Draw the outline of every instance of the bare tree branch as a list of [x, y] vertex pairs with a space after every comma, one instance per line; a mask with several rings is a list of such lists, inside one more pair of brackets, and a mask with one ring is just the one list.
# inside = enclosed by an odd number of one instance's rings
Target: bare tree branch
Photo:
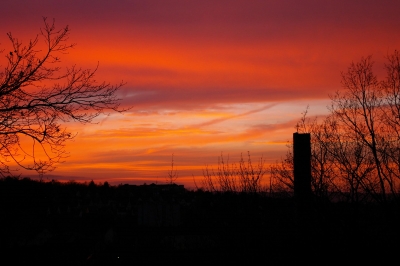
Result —
[[[93, 119], [103, 114], [107, 115], [111, 112], [123, 112], [127, 110], [120, 107], [121, 100], [118, 96], [118, 90], [126, 83], [122, 82], [115, 85], [105, 82], [99, 83], [94, 79], [98, 66], [93, 70], [80, 68], [73, 66], [64, 70], [57, 64], [61, 62], [61, 57], [76, 45], [68, 43], [70, 31], [68, 26], [58, 30], [55, 26], [54, 19], [51, 23], [43, 17], [44, 25], [39, 34], [25, 45], [10, 33], [7, 34], [12, 50], [5, 54], [6, 65], [0, 75], [0, 165], [2, 174], [10, 174], [9, 163], [13, 161], [23, 168], [37, 171], [42, 173], [53, 170], [58, 163], [68, 156], [65, 150], [65, 143], [74, 137], [62, 123], [73, 121], [84, 123], [93, 123]], [[21, 145], [22, 138], [31, 139], [33, 151], [28, 152]], [[43, 155], [40, 159], [36, 153], [40, 150]]]

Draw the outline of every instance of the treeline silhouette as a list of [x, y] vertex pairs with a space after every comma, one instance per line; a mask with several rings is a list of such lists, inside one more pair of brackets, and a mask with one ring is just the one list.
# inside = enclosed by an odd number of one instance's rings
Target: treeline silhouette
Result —
[[[364, 261], [388, 262], [399, 249], [398, 241], [392, 241], [400, 236], [398, 209], [383, 208], [379, 205], [370, 203], [352, 203], [323, 201], [316, 197], [305, 204], [299, 204], [295, 198], [280, 195], [257, 193], [209, 192], [202, 190], [187, 190], [182, 186], [174, 184], [124, 185], [112, 186], [105, 182], [104, 184], [48, 181], [39, 181], [26, 178], [7, 177], [0, 179], [1, 215], [1, 249], [5, 258], [11, 259], [14, 264], [69, 265], [103, 265], [184, 264], [195, 265], [236, 263], [242, 261], [252, 265], [260, 263], [275, 265], [302, 262], [321, 262]], [[21, 256], [14, 256], [16, 251]]]

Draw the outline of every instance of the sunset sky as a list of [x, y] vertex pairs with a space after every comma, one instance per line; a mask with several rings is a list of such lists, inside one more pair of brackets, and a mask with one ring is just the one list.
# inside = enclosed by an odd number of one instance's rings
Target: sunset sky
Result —
[[[171, 165], [172, 153], [178, 172], [178, 183], [193, 187], [193, 177], [199, 180], [206, 165], [215, 165], [221, 153], [235, 163], [241, 155], [249, 151], [254, 162], [262, 156], [268, 164], [279, 161], [287, 149], [286, 145], [291, 139], [297, 122], [309, 104], [309, 116], [326, 114], [330, 94], [341, 88], [341, 71], [345, 71], [352, 61], [357, 61], [363, 56], [372, 55], [377, 73], [381, 75], [385, 56], [400, 48], [400, 1], [386, 0], [347, 1], [343, 0], [311, 1], [226, 0], [221, 1], [161, 0], [58, 0], [2, 0], [0, 11], [0, 49], [8, 49], [7, 31], [24, 41], [34, 38], [43, 25], [42, 17], [54, 18], [58, 29], [68, 25], [71, 29], [70, 42], [78, 45], [62, 58], [62, 63], [68, 66], [75, 64], [81, 67], [94, 69], [99, 62], [96, 79], [115, 83], [126, 81], [120, 92], [124, 106], [132, 106], [131, 111], [99, 118], [94, 125], [67, 124], [68, 129], [78, 135], [66, 147], [71, 156], [46, 177], [68, 180], [138, 184], [157, 182], [164, 183]], [[37, 173], [25, 173], [36, 178]]]

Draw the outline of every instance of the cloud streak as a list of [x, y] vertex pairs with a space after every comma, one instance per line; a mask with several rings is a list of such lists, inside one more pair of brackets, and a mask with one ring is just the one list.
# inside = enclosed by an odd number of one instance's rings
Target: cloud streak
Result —
[[235, 115], [231, 115], [226, 117], [215, 119], [202, 123], [195, 125], [189, 127], [200, 128], [216, 124], [220, 123], [233, 119], [241, 117], [243, 117], [266, 110], [274, 106], [276, 104], [270, 104], [270, 105], [260, 108], [253, 110], [247, 111], [247, 112]]

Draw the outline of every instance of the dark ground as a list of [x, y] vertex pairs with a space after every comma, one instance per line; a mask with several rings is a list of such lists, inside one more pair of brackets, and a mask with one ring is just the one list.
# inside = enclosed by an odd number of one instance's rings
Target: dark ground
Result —
[[[313, 265], [324, 265], [376, 263], [385, 265], [397, 260], [400, 253], [400, 219], [397, 205], [380, 206], [372, 204], [331, 203], [313, 200], [301, 205], [292, 198], [274, 198], [258, 195], [223, 193], [215, 194], [199, 191], [189, 191], [177, 186], [97, 186], [93, 184], [62, 184], [55, 182], [39, 182], [26, 179], [9, 178], [0, 180], [0, 240], [1, 257], [13, 262], [7, 265], [170, 265], [174, 264], [197, 265], [223, 265], [245, 263], [249, 265], [286, 265], [296, 263], [305, 263]], [[179, 219], [173, 223], [156, 225], [138, 224], [140, 207], [143, 202], [151, 202], [158, 206], [172, 204], [179, 207]]]

